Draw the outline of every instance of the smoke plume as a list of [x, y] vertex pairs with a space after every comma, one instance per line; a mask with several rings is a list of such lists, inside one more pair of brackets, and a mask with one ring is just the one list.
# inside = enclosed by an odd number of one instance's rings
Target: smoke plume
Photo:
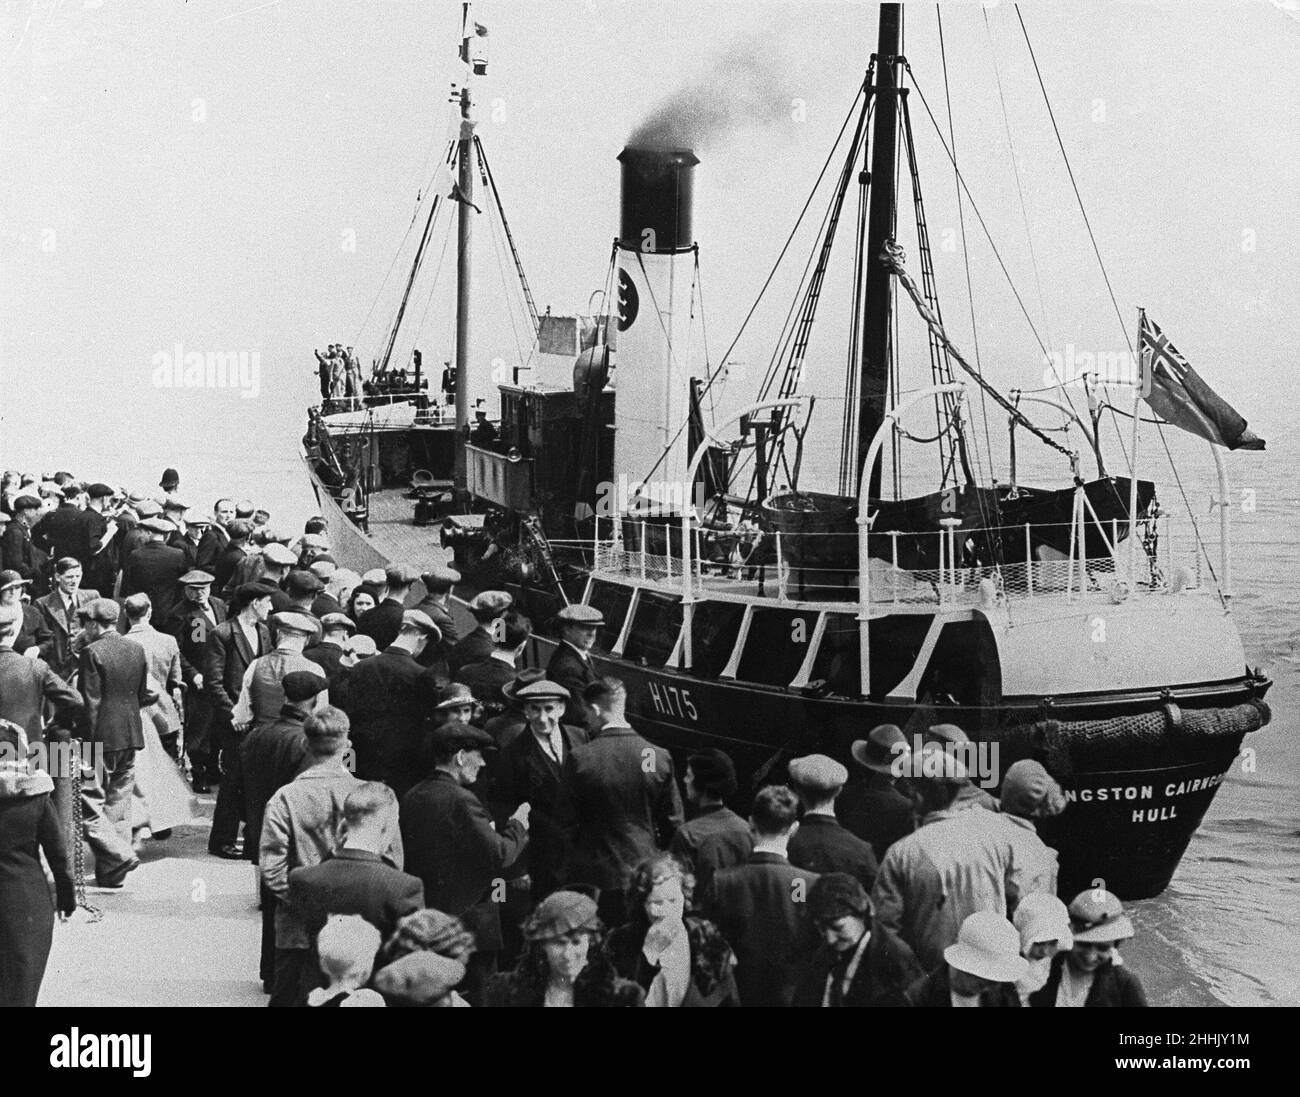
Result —
[[779, 47], [774, 39], [750, 36], [732, 43], [713, 57], [702, 73], [683, 84], [657, 105], [628, 138], [627, 144], [634, 148], [661, 149], [689, 148], [700, 152], [742, 128], [762, 126], [790, 118], [791, 99], [783, 88], [783, 69]]

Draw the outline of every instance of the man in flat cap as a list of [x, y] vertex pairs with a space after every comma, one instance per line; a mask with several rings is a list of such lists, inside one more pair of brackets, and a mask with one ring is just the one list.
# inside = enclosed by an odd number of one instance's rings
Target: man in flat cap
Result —
[[441, 639], [437, 645], [428, 645], [419, 659], [422, 665], [436, 668], [441, 677], [451, 677], [451, 672], [447, 660], [450, 652], [460, 640], [459, 631], [450, 611], [450, 601], [453, 588], [461, 579], [460, 573], [444, 565], [434, 565], [421, 575], [421, 581], [425, 589], [425, 596], [413, 607], [427, 614], [440, 629]]
[[400, 781], [411, 752], [420, 750], [425, 719], [434, 709], [442, 682], [433, 671], [418, 664], [417, 657], [427, 644], [438, 642], [438, 628], [422, 611], [405, 611], [396, 638], [378, 654], [360, 661], [340, 682], [340, 703], [352, 719], [352, 737], [356, 755], [356, 774], [366, 780]]
[[357, 623], [357, 630], [360, 634], [370, 636], [381, 651], [391, 645], [397, 637], [401, 628], [406, 601], [419, 572], [408, 564], [394, 564], [385, 569], [386, 595], [378, 604], [360, 616]]
[[801, 978], [792, 1005], [803, 1007], [883, 1007], [904, 1005], [904, 991], [924, 974], [912, 955], [884, 935], [871, 933], [872, 911], [868, 894], [858, 879], [848, 873], [830, 873], [819, 877], [807, 894], [808, 914], [822, 941]]
[[255, 555], [251, 541], [253, 530], [251, 522], [246, 519], [237, 518], [228, 525], [227, 530], [229, 541], [219, 554], [211, 572], [214, 577], [214, 591], [227, 600], [233, 592], [233, 580], [242, 563]]
[[86, 568], [89, 564], [99, 540], [92, 535], [95, 522], [79, 504], [84, 491], [74, 482], [64, 487], [58, 507], [45, 515], [31, 532], [37, 547], [53, 558], [74, 557]]
[[166, 630], [176, 639], [180, 650], [182, 679], [185, 687], [184, 745], [191, 767], [191, 779], [196, 792], [207, 792], [209, 779], [217, 779], [215, 753], [212, 741], [215, 709], [204, 678], [208, 635], [228, 618], [225, 603], [210, 594], [214, 578], [210, 573], [195, 568], [181, 576], [182, 600], [172, 611], [165, 623]]
[[468, 605], [477, 623], [476, 628], [454, 646], [446, 656], [450, 675], [455, 678], [463, 667], [488, 659], [496, 648], [496, 640], [500, 636], [502, 627], [500, 621], [513, 604], [513, 598], [505, 591], [483, 591], [475, 596]]
[[694, 807], [696, 814], [676, 831], [669, 850], [690, 867], [695, 875], [697, 894], [706, 894], [709, 882], [716, 871], [745, 863], [753, 847], [753, 837], [748, 822], [726, 806], [725, 799], [735, 795], [737, 786], [735, 766], [730, 757], [722, 750], [708, 749], [689, 756], [683, 777], [683, 786], [686, 802]]
[[83, 569], [76, 557], [64, 557], [55, 562], [55, 589], [49, 594], [37, 599], [34, 603], [41, 612], [52, 635], [48, 661], [56, 674], [69, 682], [73, 678], [82, 646], [80, 610], [99, 597], [99, 592], [82, 588]]
[[[923, 744], [935, 744], [940, 748], [954, 754], [969, 770], [974, 756], [970, 747], [971, 741], [965, 731], [955, 724], [943, 723], [928, 727], [923, 736]], [[960, 809], [978, 806], [996, 812], [999, 807], [997, 799], [989, 792], [975, 784], [969, 775], [960, 789], [953, 807]]]
[[[274, 647], [270, 652], [254, 660], [246, 670], [241, 687], [241, 695], [233, 711], [233, 719], [236, 726], [244, 724], [254, 727], [277, 720], [284, 702], [283, 680], [291, 671], [305, 671], [316, 674], [319, 668], [303, 654], [304, 646], [319, 635], [319, 623], [308, 614], [292, 610], [272, 614], [269, 621], [274, 639]], [[320, 704], [330, 704], [327, 695]]]
[[910, 752], [905, 735], [895, 724], [885, 724], [872, 729], [867, 739], [854, 741], [851, 754], [866, 778], [852, 779], [838, 802], [838, 816], [850, 831], [871, 844], [878, 864], [892, 843], [914, 831], [913, 802], [897, 788], [897, 784], [906, 769]]
[[[219, 760], [221, 783], [209, 839], [209, 853], [228, 859], [240, 859], [244, 855], [237, 842], [242, 808], [239, 747], [241, 736], [235, 727], [233, 712], [242, 692], [247, 669], [253, 661], [271, 650], [270, 632], [266, 623], [270, 613], [271, 597], [269, 590], [260, 584], [251, 583], [239, 587], [231, 604], [232, 617], [208, 632], [203, 678], [214, 707], [210, 748], [214, 760]], [[258, 836], [248, 835], [249, 841], [256, 842]], [[213, 780], [210, 770], [207, 780]]]
[[495, 896], [493, 890], [519, 858], [528, 843], [529, 804], [519, 804], [498, 834], [488, 811], [471, 789], [485, 765], [484, 752], [495, 745], [489, 735], [467, 723], [449, 722], [433, 730], [430, 743], [434, 766], [433, 773], [402, 796], [400, 817], [408, 871], [422, 879], [426, 903], [436, 909], [460, 918], [476, 936], [478, 951], [470, 966], [472, 976], [467, 990], [472, 1002], [484, 979], [496, 969], [496, 955], [503, 943], [499, 908], [505, 897], [503, 885]]
[[1051, 895], [1056, 895], [1059, 864], [1057, 853], [1037, 835], [1037, 821], [1060, 814], [1066, 807], [1065, 796], [1059, 785], [1038, 761], [1023, 758], [1011, 765], [1003, 776], [1000, 803], [1000, 817], [1009, 824], [1009, 831], [1015, 850], [1015, 882], [1019, 896], [1040, 892]]
[[557, 683], [542, 679], [512, 690], [525, 716], [526, 728], [504, 746], [493, 768], [493, 790], [499, 799], [494, 812], [500, 820], [524, 802], [531, 804], [530, 845], [527, 856], [533, 899], [542, 898], [559, 886], [566, 854], [565, 839], [557, 814], [562, 768], [573, 751], [589, 740], [586, 729], [561, 723], [569, 692]]
[[566, 721], [580, 726], [584, 725], [587, 718], [582, 701], [583, 690], [597, 680], [598, 675], [591, 662], [590, 652], [604, 623], [603, 614], [588, 605], [575, 604], [564, 607], [557, 616], [561, 639], [547, 665], [547, 678], [565, 686], [570, 691], [570, 701], [565, 714]]
[[204, 535], [211, 526], [210, 517], [200, 513], [193, 513], [178, 516], [174, 520], [178, 527], [177, 532], [170, 537], [168, 543], [181, 550], [185, 557], [188, 569], [197, 568], [199, 551]]
[[[246, 858], [256, 864], [259, 854], [259, 842], [252, 835], [260, 836], [266, 808], [272, 796], [311, 764], [304, 727], [307, 720], [317, 708], [323, 706], [321, 699], [327, 688], [325, 676], [300, 670], [287, 673], [282, 682], [285, 700], [277, 719], [252, 729], [240, 745], [240, 754], [244, 816], [249, 837], [244, 849]], [[275, 923], [276, 895], [261, 883], [262, 933], [260, 976], [268, 992], [274, 978]]]
[[[102, 744], [103, 816], [128, 846], [132, 838], [130, 809], [135, 780], [135, 756], [144, 746], [141, 710], [157, 701], [160, 695], [149, 682], [147, 655], [142, 647], [121, 635], [116, 628], [120, 610], [116, 602], [101, 598], [88, 603], [79, 610], [87, 643], [79, 658], [79, 684], [87, 709], [88, 742]], [[126, 874], [134, 866], [112, 865], [101, 861], [97, 852], [97, 882], [103, 887], [120, 887]]]
[[45, 569], [48, 557], [33, 541], [31, 532], [40, 514], [41, 506], [39, 498], [32, 494], [20, 494], [15, 498], [12, 521], [6, 525], [0, 539], [0, 565], [7, 570], [12, 570], [31, 583], [31, 597], [36, 598], [46, 594]]
[[462, 666], [454, 679], [468, 686], [476, 699], [483, 705], [486, 716], [498, 715], [504, 710], [505, 702], [501, 694], [501, 688], [512, 682], [517, 672], [517, 665], [525, 650], [531, 635], [531, 623], [526, 616], [508, 610], [501, 619], [495, 649], [487, 659]]
[[877, 863], [871, 845], [855, 836], [839, 823], [835, 814], [835, 801], [848, 779], [848, 771], [842, 764], [821, 753], [790, 760], [788, 767], [789, 784], [801, 800], [804, 810], [798, 831], [790, 840], [788, 854], [791, 865], [817, 873], [847, 873], [860, 881], [865, 889], [873, 886], [877, 870]]
[[281, 586], [290, 599], [288, 609], [317, 618], [312, 609], [316, 598], [325, 588], [324, 582], [310, 570], [294, 569], [289, 571]]
[[327, 679], [333, 684], [351, 669], [352, 663], [345, 661], [348, 638], [356, 631], [356, 625], [345, 612], [328, 613], [321, 619], [322, 635], [319, 642], [308, 646], [303, 652], [304, 656], [317, 664]]
[[115, 590], [118, 571], [120, 566], [118, 555], [118, 525], [106, 515], [106, 511], [115, 493], [109, 485], [98, 482], [89, 485], [86, 491], [87, 501], [84, 512], [90, 551], [88, 559], [82, 561], [85, 572], [85, 583], [87, 587], [110, 594]]
[[652, 745], [633, 729], [625, 718], [626, 690], [620, 679], [600, 678], [584, 689], [583, 700], [590, 711], [588, 726], [594, 730], [589, 742], [575, 747], [563, 764], [557, 813], [570, 855], [566, 880], [599, 886], [601, 915], [609, 925], [620, 925], [625, 918], [623, 892], [637, 864], [658, 850], [666, 849], [685, 818], [670, 753]]
[[180, 598], [180, 579], [190, 569], [182, 551], [165, 543], [169, 533], [174, 531], [174, 526], [165, 520], [157, 517], [143, 520], [139, 527], [148, 533], [148, 541], [133, 551], [126, 560], [122, 573], [120, 592], [122, 597], [137, 593], [148, 594], [159, 620], [168, 620]]

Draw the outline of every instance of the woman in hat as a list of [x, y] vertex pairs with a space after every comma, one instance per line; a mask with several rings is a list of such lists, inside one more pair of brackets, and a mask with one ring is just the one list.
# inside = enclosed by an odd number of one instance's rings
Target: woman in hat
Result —
[[640, 1006], [645, 996], [639, 985], [619, 977], [612, 963], [601, 953], [601, 927], [594, 898], [580, 892], [560, 890], [545, 898], [522, 925], [526, 949], [515, 971], [495, 976], [486, 989], [485, 1006], [537, 1007], [542, 1006], [613, 1007]]
[[674, 855], [660, 852], [642, 861], [634, 870], [626, 890], [626, 907], [630, 915], [628, 922], [609, 933], [603, 949], [619, 975], [638, 984], [646, 993], [645, 1005], [664, 1007], [703, 1007], [740, 1005], [733, 972], [736, 961], [732, 949], [712, 922], [689, 912], [695, 878]]
[[971, 914], [962, 922], [956, 942], [943, 949], [943, 962], [936, 970], [914, 983], [905, 993], [905, 1002], [912, 1007], [1020, 1007], [1014, 984], [1025, 975], [1029, 964], [1019, 953], [1019, 935], [1007, 919], [994, 911], [978, 911]]
[[1079, 893], [1068, 907], [1073, 947], [1054, 956], [1045, 986], [1030, 996], [1030, 1005], [1036, 1007], [1104, 1007], [1147, 1006], [1145, 994], [1138, 978], [1123, 965], [1118, 950], [1119, 942], [1134, 937], [1134, 928], [1117, 896], [1098, 887]]
[[1050, 974], [1053, 959], [1061, 950], [1069, 950], [1073, 943], [1068, 912], [1064, 903], [1053, 894], [1038, 892], [1024, 896], [1017, 907], [1013, 922], [1021, 937], [1021, 955], [1029, 962], [1029, 971], [1015, 983], [1022, 1006], [1029, 1005], [1030, 996], [1044, 986]]
[[358, 621], [361, 615], [377, 605], [377, 589], [371, 584], [361, 582], [352, 590], [347, 599], [347, 612], [354, 622]]
[[59, 818], [50, 798], [54, 783], [48, 773], [29, 769], [27, 735], [16, 723], [0, 720], [0, 1006], [35, 1006], [52, 942], [54, 909], [38, 849], [54, 874], [59, 917], [65, 921], [76, 909], [75, 893]]
[[407, 915], [398, 922], [392, 936], [385, 942], [375, 958], [373, 985], [385, 998], [389, 1005], [398, 1006], [410, 1005], [468, 1007], [469, 1003], [454, 989], [463, 979], [476, 949], [475, 937], [458, 918], [431, 908], [426, 908]]

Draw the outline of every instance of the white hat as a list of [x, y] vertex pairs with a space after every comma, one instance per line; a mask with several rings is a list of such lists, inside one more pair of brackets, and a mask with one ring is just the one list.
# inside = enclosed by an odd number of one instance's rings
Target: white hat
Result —
[[1055, 941], [1062, 950], [1071, 949], [1073, 942], [1066, 905], [1056, 895], [1035, 892], [1024, 896], [1017, 907], [1013, 920], [1014, 924], [1020, 935], [1022, 954], [1035, 944]]
[[1015, 928], [1006, 918], [992, 911], [980, 911], [970, 915], [962, 922], [957, 942], [944, 950], [944, 958], [952, 967], [969, 974], [998, 983], [1012, 983], [1024, 976], [1028, 969], [1028, 963], [1020, 954], [1020, 937]]

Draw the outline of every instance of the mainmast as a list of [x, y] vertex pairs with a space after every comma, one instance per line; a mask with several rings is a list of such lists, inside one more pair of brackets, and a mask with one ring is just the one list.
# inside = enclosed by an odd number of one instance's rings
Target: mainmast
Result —
[[[458, 498], [463, 498], [467, 488], [467, 468], [464, 442], [468, 431], [469, 417], [470, 303], [472, 265], [472, 221], [475, 156], [474, 123], [471, 113], [472, 102], [468, 77], [460, 92], [461, 120], [457, 154], [458, 170], [458, 235], [455, 390], [456, 436], [454, 474], [454, 488]], [[462, 58], [471, 72], [480, 73], [487, 67], [472, 55], [471, 45], [478, 29], [472, 20], [470, 2], [463, 3]]]
[[[891, 272], [879, 259], [885, 243], [893, 237], [895, 213], [895, 175], [897, 144], [897, 71], [902, 7], [897, 3], [881, 4], [874, 84], [871, 93], [875, 98], [871, 164], [868, 238], [864, 260], [866, 270], [858, 428], [858, 469], [862, 467], [873, 438], [884, 422], [889, 380], [888, 348], [891, 313]], [[880, 498], [881, 461], [871, 471], [869, 498]]]

